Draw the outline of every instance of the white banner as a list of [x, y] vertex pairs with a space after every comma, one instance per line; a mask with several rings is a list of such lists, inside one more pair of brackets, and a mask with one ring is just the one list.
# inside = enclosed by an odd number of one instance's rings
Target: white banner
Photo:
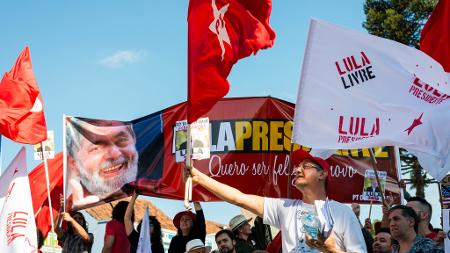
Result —
[[26, 154], [24, 146], [19, 152], [0, 178], [0, 252], [18, 253], [33, 252], [37, 252], [37, 236], [31, 197], [30, 186], [26, 168]]
[[137, 249], [136, 253], [150, 253], [152, 252], [151, 247], [149, 219], [149, 211], [147, 206], [143, 219], [142, 219], [140, 235]]
[[296, 107], [293, 139], [295, 143], [326, 151], [320, 153], [327, 154], [326, 150], [362, 148], [394, 145], [403, 147], [418, 157], [421, 164], [438, 181], [450, 170], [450, 132], [447, 127], [450, 123], [450, 78], [439, 63], [420, 51], [397, 42], [350, 30], [321, 21], [312, 19], [305, 54]]

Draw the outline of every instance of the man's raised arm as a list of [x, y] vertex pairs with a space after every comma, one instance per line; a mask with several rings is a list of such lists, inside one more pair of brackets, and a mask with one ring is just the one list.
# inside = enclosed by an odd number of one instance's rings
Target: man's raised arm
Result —
[[[232, 204], [239, 206], [263, 218], [264, 210], [264, 198], [260, 196], [248, 194], [243, 193], [237, 189], [229, 186], [225, 184], [219, 182], [209, 177], [196, 169], [197, 168], [192, 167], [190, 171], [192, 178], [193, 183], [197, 183], [221, 199]], [[185, 171], [185, 175], [186, 174], [190, 172]]]

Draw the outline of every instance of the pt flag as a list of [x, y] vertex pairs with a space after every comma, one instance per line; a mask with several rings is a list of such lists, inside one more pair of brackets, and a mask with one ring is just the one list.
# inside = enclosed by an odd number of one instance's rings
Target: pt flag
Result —
[[[32, 201], [36, 225], [45, 237], [51, 229], [50, 211], [47, 192], [47, 188], [44, 163], [41, 163], [32, 170], [28, 175], [32, 197]], [[54, 159], [48, 160], [49, 185], [53, 216], [55, 218], [60, 207], [60, 197], [63, 193], [63, 153], [61, 152], [56, 154]]]
[[312, 19], [306, 48], [295, 113], [293, 142], [321, 150], [350, 149], [393, 145], [403, 147], [418, 157], [421, 164], [435, 179], [440, 180], [450, 170], [450, 132], [447, 127], [450, 122], [450, 86], [449, 76], [440, 64], [424, 53], [411, 47], [389, 40], [350, 30], [322, 21]]
[[29, 48], [27, 46], [19, 56], [15, 64], [9, 73], [5, 73], [0, 83], [0, 133], [14, 141], [27, 144], [35, 144], [47, 139], [46, 123], [44, 114], [41, 94], [33, 73]]
[[440, 0], [434, 10], [424, 27], [421, 33], [420, 44], [420, 49], [424, 52], [431, 56], [431, 57], [443, 65], [445, 72], [450, 72], [450, 0]]
[[0, 178], [0, 252], [12, 252], [22, 253], [29, 252], [37, 252], [37, 239], [36, 228], [32, 203], [31, 198], [30, 186], [27, 174], [26, 165], [26, 152], [24, 146], [22, 148]]
[[240, 59], [256, 53], [259, 49], [263, 49], [273, 46], [275, 35], [269, 24], [269, 19], [272, 5], [271, 0], [252, 1], [242, 0], [190, 0], [188, 14], [188, 123], [192, 123], [211, 109], [214, 104], [228, 93], [229, 85], [227, 78], [234, 64]]

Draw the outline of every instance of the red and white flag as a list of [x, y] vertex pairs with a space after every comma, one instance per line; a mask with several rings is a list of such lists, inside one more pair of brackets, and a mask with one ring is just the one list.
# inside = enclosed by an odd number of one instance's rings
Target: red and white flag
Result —
[[229, 85], [227, 78], [234, 64], [240, 59], [256, 53], [259, 49], [269, 48], [274, 44], [275, 34], [269, 24], [269, 19], [272, 5], [271, 0], [252, 1], [244, 0], [190, 0], [188, 15], [188, 123], [192, 123], [209, 111], [216, 102], [228, 93]]
[[421, 51], [393, 41], [354, 31], [321, 21], [312, 19], [306, 48], [296, 107], [293, 141], [319, 150], [363, 148], [393, 145], [405, 148], [418, 157], [421, 164], [435, 179], [440, 180], [450, 169], [450, 132], [447, 127], [450, 123], [450, 85], [449, 74], [445, 72], [440, 64]]
[[30, 186], [27, 174], [26, 165], [26, 152], [24, 146], [19, 152], [0, 178], [0, 252], [15, 252], [19, 253], [32, 252], [37, 252], [37, 236], [30, 190]]
[[437, 61], [443, 65], [445, 72], [450, 72], [450, 0], [440, 0], [436, 6], [430, 17], [424, 27], [421, 33], [420, 44], [420, 49], [429, 55]]
[[47, 139], [46, 123], [44, 114], [41, 94], [33, 73], [29, 49], [27, 46], [19, 56], [11, 71], [5, 74], [0, 82], [0, 134], [5, 136], [14, 141], [27, 144], [35, 144]]

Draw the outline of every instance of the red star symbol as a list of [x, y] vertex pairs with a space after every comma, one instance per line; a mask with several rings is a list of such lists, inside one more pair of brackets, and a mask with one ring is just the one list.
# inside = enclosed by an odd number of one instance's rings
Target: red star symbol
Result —
[[414, 119], [411, 125], [411, 126], [404, 130], [409, 136], [411, 132], [412, 132], [414, 128], [422, 124], [423, 122], [422, 123], [421, 119], [423, 115], [423, 111], [422, 113], [418, 118]]

